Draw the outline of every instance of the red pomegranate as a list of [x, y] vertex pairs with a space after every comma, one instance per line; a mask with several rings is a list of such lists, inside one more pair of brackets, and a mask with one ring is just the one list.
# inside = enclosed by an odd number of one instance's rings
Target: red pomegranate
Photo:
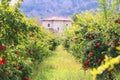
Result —
[[84, 62], [85, 65], [89, 64], [90, 60], [89, 59]]
[[97, 42], [99, 43], [96, 43], [96, 46], [99, 47], [101, 46], [101, 43]]
[[91, 35], [87, 37], [90, 39], [94, 39], [95, 38]]
[[14, 53], [19, 56], [21, 54], [19, 53], [21, 52], [17, 51]]
[[9, 72], [7, 71], [3, 73], [5, 74], [4, 75], [8, 76], [9, 74]]
[[76, 40], [78, 40], [78, 37], [73, 38]]
[[101, 61], [100, 57], [97, 61], [99, 64]]
[[26, 76], [24, 80], [31, 80], [27, 77]]
[[0, 46], [1, 51], [4, 52], [6, 50], [6, 46]]
[[3, 59], [2, 62], [2, 64], [7, 64], [7, 60]]
[[90, 51], [89, 54], [89, 56], [93, 56], [94, 55], [92, 51]]

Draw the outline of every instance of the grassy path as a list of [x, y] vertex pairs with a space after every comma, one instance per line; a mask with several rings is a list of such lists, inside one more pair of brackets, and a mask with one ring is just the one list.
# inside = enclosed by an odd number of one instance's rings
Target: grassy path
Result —
[[34, 77], [34, 80], [90, 80], [91, 78], [90, 72], [84, 72], [81, 68], [81, 67], [80, 63], [77, 63], [74, 57], [66, 51], [64, 50], [62, 46], [58, 46], [58, 47], [55, 52], [55, 54], [45, 59], [40, 65], [40, 66], [37, 71]]

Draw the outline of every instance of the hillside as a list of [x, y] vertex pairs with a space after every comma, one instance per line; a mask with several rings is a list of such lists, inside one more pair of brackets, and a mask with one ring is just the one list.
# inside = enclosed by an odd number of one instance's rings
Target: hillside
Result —
[[33, 0], [35, 1], [31, 0], [24, 0], [23, 5], [22, 3], [21, 10], [28, 16], [36, 16], [45, 17], [54, 16], [52, 15], [57, 16], [70, 16], [74, 14], [75, 13], [79, 13], [86, 10], [96, 9], [94, 8], [98, 7], [97, 1], [95, 0]]

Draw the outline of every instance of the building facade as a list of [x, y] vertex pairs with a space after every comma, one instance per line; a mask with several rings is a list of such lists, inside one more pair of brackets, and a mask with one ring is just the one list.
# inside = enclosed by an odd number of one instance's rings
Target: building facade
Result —
[[64, 32], [65, 29], [70, 29], [71, 25], [71, 18], [55, 17], [51, 17], [51, 18], [42, 19], [41, 22], [41, 26], [42, 26], [51, 31], [54, 33], [60, 33]]

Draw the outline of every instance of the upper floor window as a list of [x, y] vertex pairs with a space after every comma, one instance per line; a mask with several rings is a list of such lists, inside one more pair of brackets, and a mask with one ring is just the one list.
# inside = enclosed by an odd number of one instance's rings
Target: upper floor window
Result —
[[50, 27], [50, 24], [48, 24], [48, 27]]

